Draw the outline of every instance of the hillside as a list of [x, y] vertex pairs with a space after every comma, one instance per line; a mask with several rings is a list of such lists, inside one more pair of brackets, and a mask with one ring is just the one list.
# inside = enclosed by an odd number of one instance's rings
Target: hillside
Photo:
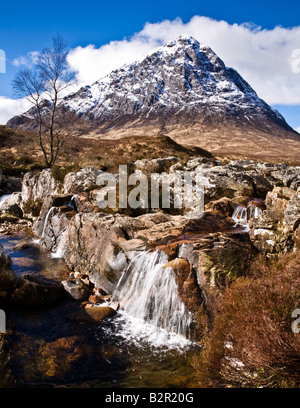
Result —
[[[86, 86], [64, 98], [60, 105], [72, 113], [71, 123], [73, 135], [90, 140], [115, 140], [125, 137], [137, 136], [141, 137], [159, 134], [168, 135], [180, 144], [198, 146], [210, 151], [215, 155], [253, 158], [262, 160], [295, 162], [300, 155], [300, 135], [288, 125], [282, 115], [261, 99], [247, 82], [234, 69], [226, 67], [223, 61], [209, 48], [191, 37], [182, 36], [155, 50], [142, 61], [123, 66], [91, 85]], [[25, 130], [34, 130], [34, 111], [30, 110], [22, 115], [13, 118], [7, 123], [9, 127]], [[283, 152], [282, 145], [283, 139], [285, 147]]]

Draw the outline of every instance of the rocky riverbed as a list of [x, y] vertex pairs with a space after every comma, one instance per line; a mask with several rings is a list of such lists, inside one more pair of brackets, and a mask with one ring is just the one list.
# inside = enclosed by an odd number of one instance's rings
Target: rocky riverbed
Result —
[[[130, 321], [138, 316], [126, 314], [132, 305], [132, 299], [122, 305], [127, 278], [139, 276], [134, 274], [138, 259], [149, 263], [147, 270], [155, 270], [159, 276], [168, 276], [167, 288], [174, 287], [176, 298], [171, 316], [180, 312], [191, 315], [186, 346], [169, 347], [167, 354], [160, 353], [160, 374], [169, 370], [176, 384], [182, 386], [195, 386], [190, 358], [196, 346], [213, 326], [218, 301], [228, 287], [240, 277], [247, 276], [251, 263], [261, 254], [268, 259], [300, 248], [300, 169], [283, 164], [261, 163], [249, 161], [233, 161], [225, 164], [213, 159], [199, 157], [185, 162], [173, 157], [163, 160], [140, 160], [133, 164], [133, 171], [148, 174], [154, 171], [164, 180], [185, 172], [199, 176], [204, 187], [205, 210], [201, 217], [192, 217], [184, 211], [147, 211], [127, 214], [119, 209], [104, 213], [97, 204], [98, 185], [96, 180], [103, 171], [90, 167], [66, 175], [63, 182], [56, 181], [49, 169], [37, 173], [31, 172], [24, 175], [21, 192], [7, 197], [1, 204], [2, 235], [0, 283], [2, 307], [11, 310], [7, 323], [10, 332], [2, 338], [2, 363], [7, 369], [6, 380], [21, 386], [32, 384], [80, 384], [104, 386], [124, 386], [128, 372], [125, 350], [132, 354], [136, 346], [130, 333]], [[22, 356], [23, 351], [16, 348], [17, 341], [24, 341], [24, 350], [28, 349], [34, 330], [39, 339], [30, 350], [31, 360]], [[74, 367], [80, 371], [81, 363], [93, 375], [74, 379], [70, 377]], [[139, 348], [139, 364], [144, 364], [148, 348], [155, 354], [152, 341], [144, 343], [144, 352]], [[145, 313], [145, 323], [163, 325], [153, 311]], [[42, 273], [37, 264], [45, 255], [48, 273]], [[177, 322], [169, 329], [177, 335], [185, 335]], [[164, 263], [160, 265], [155, 256], [147, 255], [152, 253], [164, 254]], [[17, 238], [25, 230], [32, 231], [33, 236]], [[138, 386], [146, 386], [147, 380], [131, 380]], [[176, 354], [177, 364], [170, 365], [172, 353]], [[160, 302], [149, 290], [149, 296], [155, 304]], [[115, 370], [109, 369], [111, 361], [109, 356], [113, 356]], [[12, 244], [16, 252], [21, 251], [21, 256], [13, 256]], [[175, 385], [169, 378], [163, 386]], [[137, 310], [147, 307], [137, 302]], [[139, 286], [149, 280], [146, 274]], [[60, 365], [59, 358], [69, 363]], [[122, 307], [116, 314], [118, 301]], [[137, 362], [134, 370], [142, 370]], [[148, 378], [148, 374], [143, 372], [142, 379]], [[84, 337], [90, 339], [84, 347]], [[40, 357], [33, 363], [36, 352]], [[95, 353], [99, 357], [93, 364]], [[8, 365], [7, 354], [12, 363]], [[133, 293], [133, 297], [143, 293]]]

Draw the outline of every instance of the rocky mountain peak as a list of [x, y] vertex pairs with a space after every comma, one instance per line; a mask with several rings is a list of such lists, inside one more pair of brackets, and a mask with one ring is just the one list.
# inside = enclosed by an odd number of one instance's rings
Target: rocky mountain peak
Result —
[[[196, 124], [201, 135], [225, 126], [235, 132], [237, 127], [267, 132], [285, 132], [294, 133], [281, 115], [266, 104], [243, 78], [234, 69], [226, 67], [224, 63], [211, 48], [201, 43], [191, 36], [183, 35], [158, 48], [148, 55], [140, 62], [136, 62], [123, 66], [91, 85], [86, 86], [64, 98], [62, 105], [82, 119], [89, 132], [106, 133], [113, 129], [129, 129], [144, 126], [155, 126], [155, 132], [167, 132], [179, 126], [190, 129]], [[10, 121], [8, 125], [13, 127], [28, 123], [31, 115], [25, 114]]]
[[225, 69], [225, 65], [221, 59], [215, 54], [211, 48], [201, 43], [191, 36], [185, 35], [180, 35], [177, 39], [170, 41], [163, 46], [158, 49], [155, 53], [160, 53], [164, 56], [167, 54], [174, 57], [178, 62], [181, 57], [182, 62], [192, 63], [198, 66], [204, 70], [210, 71], [214, 71], [216, 72]]

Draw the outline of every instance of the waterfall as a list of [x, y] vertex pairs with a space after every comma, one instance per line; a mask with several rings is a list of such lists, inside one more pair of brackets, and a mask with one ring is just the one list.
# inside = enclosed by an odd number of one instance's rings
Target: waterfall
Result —
[[249, 214], [249, 218], [253, 218], [257, 219], [263, 212], [260, 208], [252, 204], [248, 206]]
[[156, 251], [151, 253], [143, 251], [133, 258], [129, 266], [123, 273], [113, 294], [112, 299], [113, 302], [118, 301], [120, 304], [121, 313], [126, 314], [127, 318], [126, 322], [130, 325], [130, 330], [125, 331], [127, 337], [131, 330], [130, 335], [153, 343], [166, 346], [166, 341], [170, 343], [170, 338], [174, 343], [187, 342], [190, 336], [190, 332], [192, 321], [192, 314], [185, 309], [185, 305], [179, 297], [174, 272], [170, 267], [165, 268], [164, 265], [168, 262], [168, 258], [164, 253]]
[[235, 209], [232, 215], [232, 218], [236, 225], [240, 225], [246, 227], [244, 228], [249, 229], [249, 226], [248, 221], [253, 218], [257, 219], [262, 213], [262, 210], [254, 204], [251, 204], [246, 207], [241, 205], [240, 205]]
[[13, 194], [6, 194], [8, 195], [4, 195], [0, 197], [0, 208], [1, 208], [5, 205], [7, 201], [12, 195]]
[[242, 225], [244, 226], [248, 225], [248, 221], [247, 208], [243, 206], [239, 205], [234, 211], [232, 215], [232, 218], [234, 222], [238, 225]]
[[52, 253], [51, 256], [53, 258], [63, 258], [64, 254], [65, 254], [68, 237], [68, 227], [60, 234], [59, 238], [59, 242], [55, 253]]
[[52, 212], [55, 208], [56, 207], [51, 207], [47, 213], [45, 219], [43, 227], [42, 236], [41, 234], [41, 239], [42, 241], [45, 235], [46, 228], [48, 224], [49, 218]]

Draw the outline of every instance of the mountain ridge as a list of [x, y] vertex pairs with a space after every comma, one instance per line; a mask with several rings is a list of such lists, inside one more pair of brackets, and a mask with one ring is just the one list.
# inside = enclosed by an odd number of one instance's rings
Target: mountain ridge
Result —
[[[244, 135], [255, 139], [264, 138], [278, 139], [286, 138], [300, 141], [300, 135], [288, 125], [283, 116], [264, 102], [235, 69], [226, 67], [223, 61], [216, 55], [212, 49], [189, 36], [181, 36], [155, 50], [141, 61], [125, 65], [90, 85], [83, 87], [76, 92], [66, 96], [60, 104], [80, 119], [80, 125], [74, 126], [79, 134], [97, 138], [112, 139], [127, 136], [146, 134], [168, 134], [181, 143], [194, 144], [214, 151], [213, 137], [218, 138], [221, 133], [225, 142], [235, 138], [240, 143]], [[25, 130], [32, 129], [33, 110], [10, 120], [7, 125], [11, 127], [19, 127]], [[209, 138], [209, 144], [205, 144]]]

